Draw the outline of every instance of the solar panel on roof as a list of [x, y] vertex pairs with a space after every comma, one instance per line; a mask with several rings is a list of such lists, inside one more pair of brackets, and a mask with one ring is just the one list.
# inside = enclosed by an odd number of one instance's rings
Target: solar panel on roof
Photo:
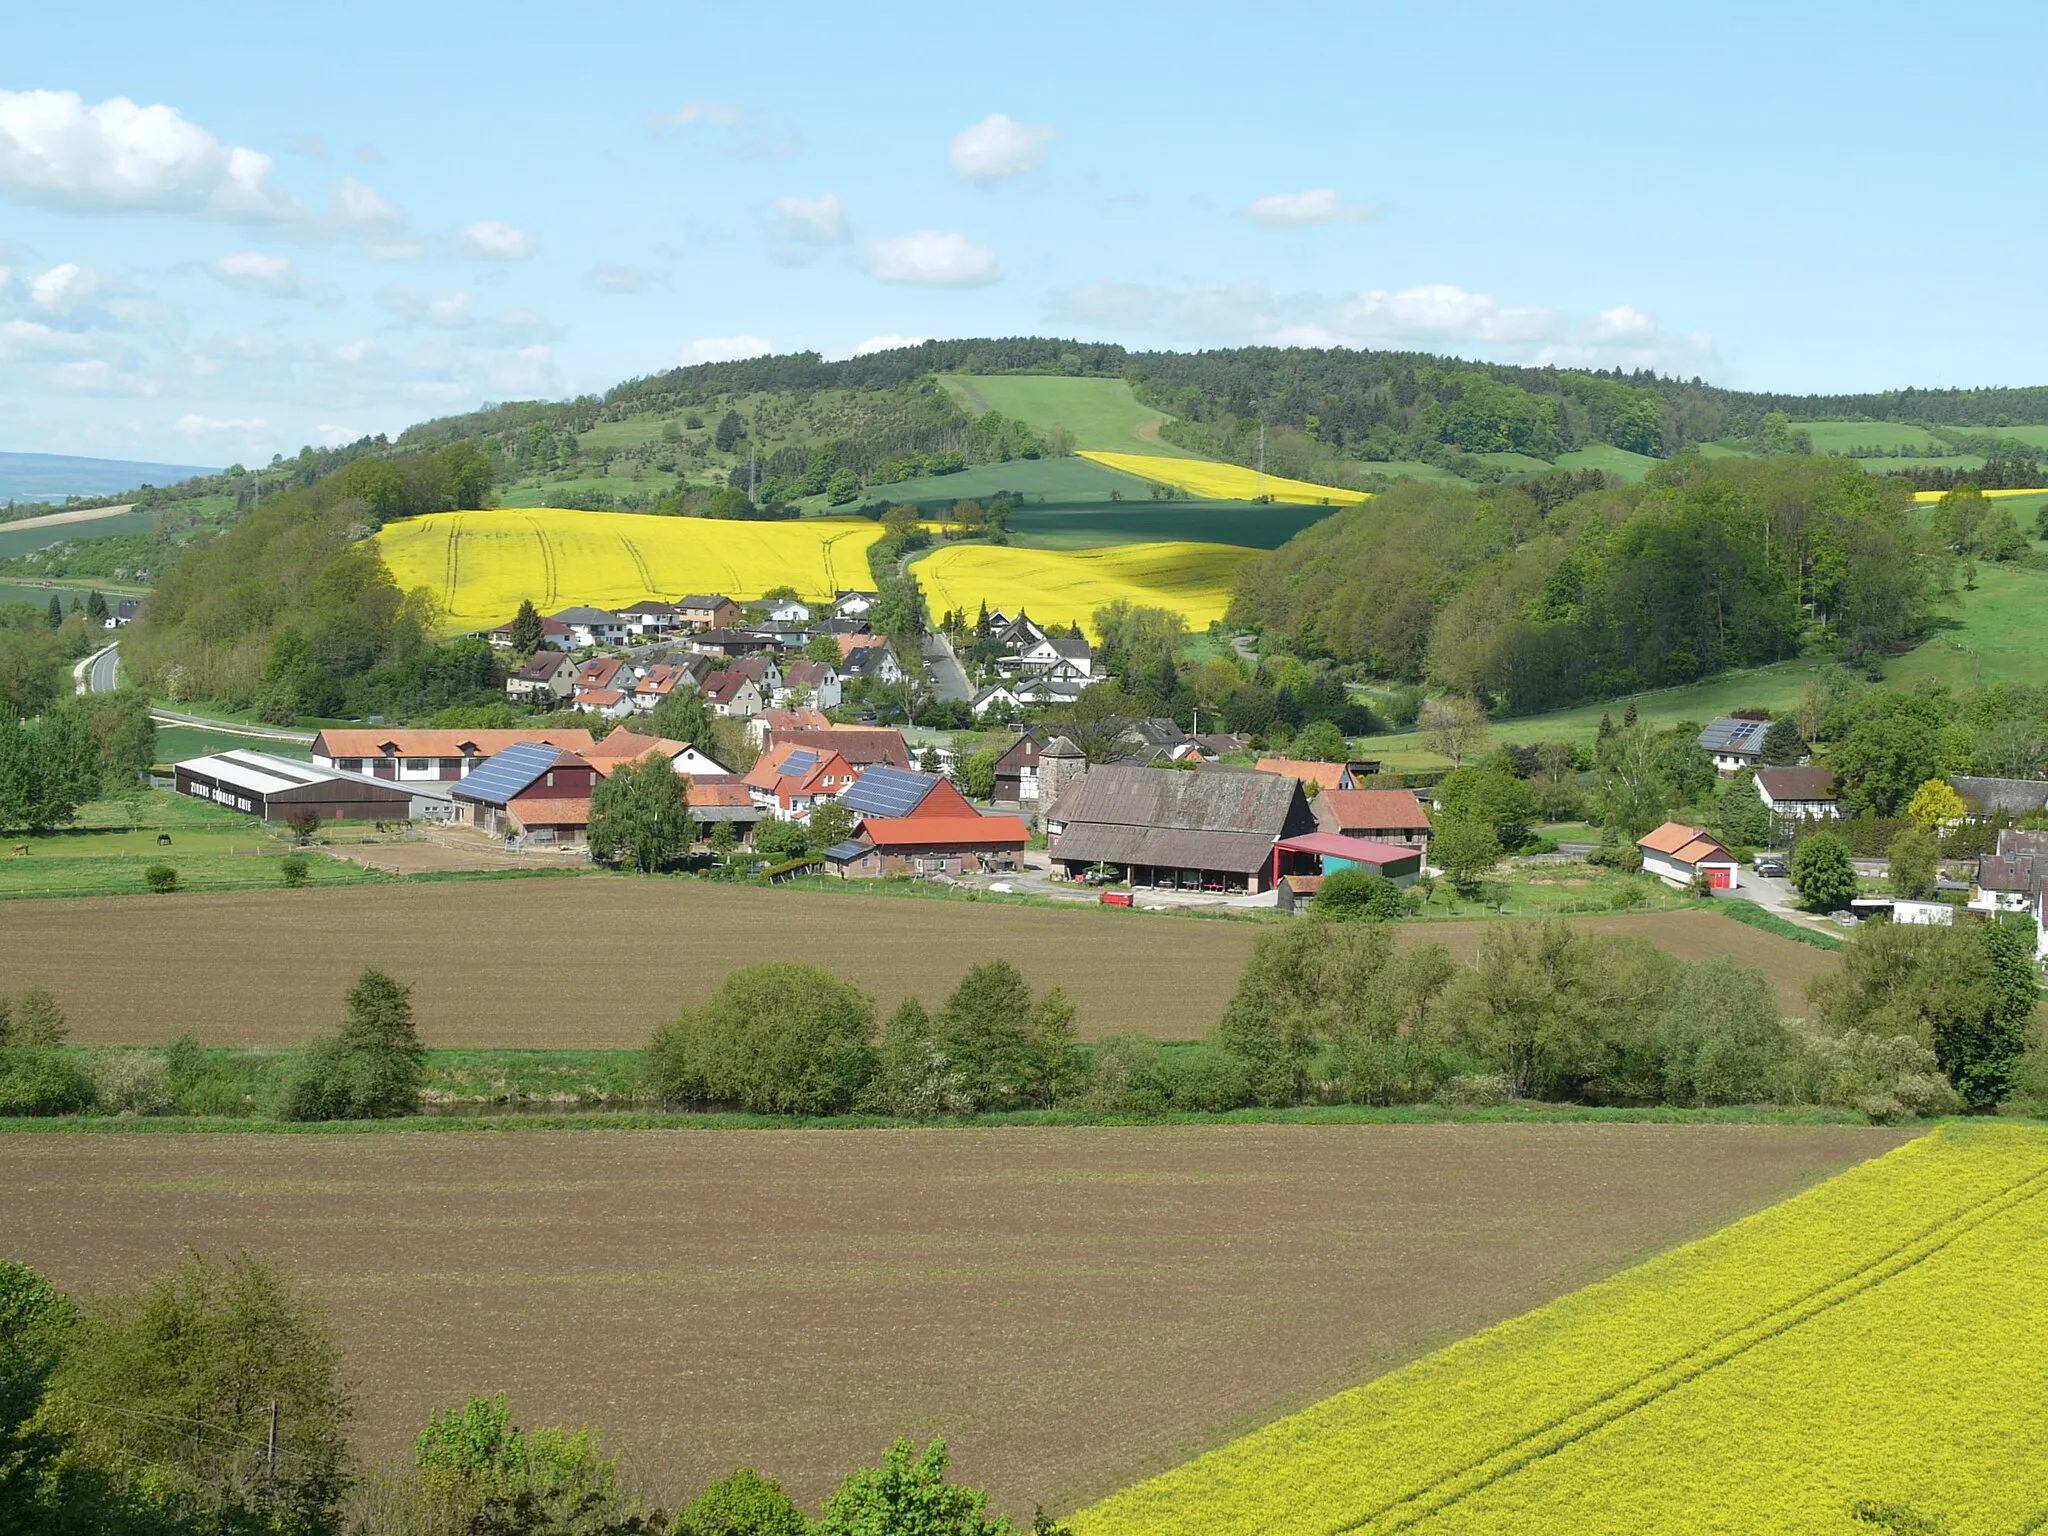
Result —
[[888, 818], [908, 816], [940, 782], [934, 777], [878, 764], [867, 769], [840, 799], [857, 814]]
[[462, 796], [503, 805], [534, 783], [558, 758], [560, 749], [541, 743], [520, 743], [508, 747], [479, 765], [461, 782], [459, 789]]
[[784, 776], [795, 777], [807, 774], [818, 764], [821, 754], [816, 751], [808, 749], [800, 749], [789, 754], [780, 771]]

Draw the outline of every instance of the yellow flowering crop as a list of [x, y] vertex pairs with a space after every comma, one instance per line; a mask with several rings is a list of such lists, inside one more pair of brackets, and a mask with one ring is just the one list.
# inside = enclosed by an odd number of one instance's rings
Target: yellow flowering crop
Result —
[[1227, 500], [1253, 500], [1262, 494], [1284, 503], [1340, 506], [1360, 504], [1369, 499], [1368, 493], [1270, 475], [1260, 476], [1255, 470], [1219, 462], [1187, 458], [1107, 452], [1084, 451], [1077, 455], [1142, 479], [1179, 487], [1204, 498]]
[[502, 623], [529, 597], [544, 613], [572, 605], [617, 606], [645, 598], [671, 599], [693, 593], [717, 593], [748, 601], [781, 584], [796, 588], [805, 598], [828, 598], [839, 590], [873, 585], [865, 553], [882, 532], [877, 523], [856, 519], [809, 519], [786, 522], [744, 522], [538, 508], [459, 512], [408, 519], [389, 525], [376, 536], [384, 558], [402, 590], [426, 585], [442, 600], [453, 626], [469, 629]]
[[1505, 1536], [1630, 1536], [1650, 1532], [1866, 1536], [1877, 1527], [1850, 1516], [1864, 1499], [1947, 1519], [1953, 1536], [2048, 1528], [2048, 1132], [2001, 1125], [1942, 1130], [1712, 1236], [1468, 1339], [1370, 1385], [1345, 1393], [1113, 1497], [1074, 1518], [1081, 1536], [1303, 1536], [1476, 1533]]
[[[2013, 489], [2001, 488], [1980, 491], [1982, 495], [1988, 498], [1994, 498], [2024, 496], [2036, 496], [2044, 494], [2043, 490], [2038, 488], [2032, 489], [2025, 488]], [[1931, 503], [1940, 501], [1947, 492], [1928, 490], [1914, 492], [1914, 500], [1919, 503]]]
[[911, 566], [935, 615], [955, 608], [973, 616], [981, 604], [1013, 614], [1022, 608], [1041, 622], [1079, 622], [1092, 633], [1092, 614], [1117, 599], [1183, 613], [1193, 631], [1203, 630], [1227, 610], [1238, 570], [1261, 552], [1236, 546], [1193, 542], [1161, 542], [1070, 552], [975, 544], [950, 545], [937, 550]]

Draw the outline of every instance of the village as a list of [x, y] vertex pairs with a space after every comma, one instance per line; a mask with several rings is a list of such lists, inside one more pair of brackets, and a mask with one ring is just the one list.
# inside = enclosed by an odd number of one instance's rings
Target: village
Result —
[[[525, 617], [540, 638], [504, 681], [507, 702], [532, 713], [532, 724], [486, 730], [369, 726], [320, 730], [305, 762], [247, 749], [177, 763], [176, 790], [307, 832], [332, 821], [426, 830], [510, 850], [587, 861], [593, 794], [623, 766], [657, 759], [684, 778], [696, 844], [758, 876], [828, 875], [850, 880], [917, 878], [1110, 905], [1209, 906], [1308, 913], [1326, 876], [1353, 870], [1423, 896], [1446, 871], [1430, 855], [1440, 773], [1388, 773], [1374, 760], [1306, 761], [1261, 753], [1244, 733], [1196, 734], [1168, 717], [1090, 720], [1085, 746], [1060, 721], [1095, 675], [1089, 640], [997, 611], [979, 621], [975, 687], [941, 636], [908, 664], [869, 624], [877, 593], [849, 589], [827, 606], [789, 598], [745, 605], [718, 593]], [[1784, 849], [1844, 815], [1829, 768], [1764, 762], [1767, 721], [1725, 716], [1701, 729], [1697, 742], [1721, 775], [1751, 778], [1772, 830], [1763, 847], [1736, 852], [1710, 828], [1672, 820], [1636, 839], [1631, 864], [1667, 888], [1706, 898], [1740, 895], [1793, 922], [1821, 925], [1798, 901]], [[2048, 783], [1957, 776], [1950, 782], [1964, 821], [2003, 823], [1972, 867], [1949, 861], [1932, 892], [1857, 895], [1832, 920], [1942, 924], [2016, 911], [2034, 918], [2038, 953], [2048, 957], [2048, 835], [2012, 825], [2048, 807]], [[945, 732], [915, 727], [916, 700], [942, 691], [941, 671], [953, 672], [949, 714], [1002, 732], [988, 782], [975, 786]], [[689, 694], [714, 728], [700, 740], [675, 740], [652, 727], [666, 702]], [[1583, 858], [1593, 846], [1566, 842], [1514, 862]], [[500, 650], [519, 647], [516, 621], [482, 636]]]

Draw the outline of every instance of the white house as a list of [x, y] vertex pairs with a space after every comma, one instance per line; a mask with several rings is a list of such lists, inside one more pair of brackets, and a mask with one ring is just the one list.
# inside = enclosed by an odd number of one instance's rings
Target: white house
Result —
[[1735, 889], [1739, 882], [1737, 861], [1722, 844], [1705, 831], [1669, 821], [1636, 842], [1643, 858], [1643, 870], [1680, 889], [1689, 886], [1704, 872], [1711, 890]]
[[801, 689], [807, 693], [807, 705], [821, 711], [837, 708], [842, 699], [842, 687], [837, 671], [829, 664], [807, 660], [797, 660], [789, 663], [782, 673], [782, 685], [774, 699], [774, 707], [783, 708], [788, 706], [795, 691]]
[[870, 591], [848, 590], [837, 593], [833, 611], [836, 617], [866, 619], [880, 594]]
[[1884, 917], [1897, 924], [1921, 926], [1953, 926], [1956, 908], [1948, 903], [1936, 901], [1920, 901], [1886, 897], [1858, 897], [1849, 902], [1851, 913], [1860, 918]]
[[1041, 637], [1026, 646], [1015, 658], [1016, 669], [1027, 675], [1040, 674], [1086, 679], [1092, 675], [1092, 647], [1085, 638], [1059, 637]]
[[678, 605], [651, 599], [645, 599], [619, 611], [619, 616], [629, 633], [636, 638], [663, 638], [675, 633], [681, 625], [681, 613]]
[[1013, 714], [1022, 711], [1023, 701], [1007, 682], [999, 682], [984, 689], [972, 699], [971, 712], [978, 717], [993, 709], [1003, 709]]
[[1772, 815], [1800, 819], [1832, 819], [1840, 816], [1834, 773], [1825, 767], [1764, 767], [1756, 770], [1755, 779], [1759, 797]]
[[784, 600], [776, 603], [769, 608], [768, 617], [771, 622], [782, 624], [804, 624], [811, 620], [813, 611], [810, 605], [797, 600]]
[[1699, 744], [1712, 757], [1717, 769], [1724, 774], [1731, 774], [1758, 762], [1770, 721], [1721, 716], [1702, 730], [1698, 738]]
[[2036, 959], [2048, 959], [2048, 832], [2001, 829], [1996, 853], [1978, 859], [1977, 889], [1968, 902], [1969, 909], [1994, 914], [2021, 913], [2031, 916], [2036, 926]]
[[587, 606], [570, 607], [550, 617], [565, 626], [572, 650], [624, 643], [627, 633], [627, 622], [617, 614]]

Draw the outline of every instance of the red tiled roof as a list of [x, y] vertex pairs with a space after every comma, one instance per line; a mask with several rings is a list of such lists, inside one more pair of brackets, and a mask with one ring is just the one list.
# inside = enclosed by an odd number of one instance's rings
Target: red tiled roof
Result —
[[517, 797], [507, 805], [508, 812], [524, 827], [553, 826], [587, 827], [590, 819], [590, 799]]
[[1343, 782], [1347, 771], [1344, 764], [1277, 758], [1259, 758], [1256, 763], [1256, 770], [1294, 778], [1305, 785], [1312, 781], [1323, 790], [1333, 789]]
[[1021, 817], [980, 815], [899, 819], [887, 818], [864, 818], [858, 829], [879, 847], [990, 847], [1021, 848], [1029, 843], [1029, 833]]
[[512, 745], [528, 743], [546, 744], [581, 753], [594, 745], [591, 733], [583, 728], [536, 730], [500, 729], [489, 730], [348, 728], [323, 730], [315, 737], [314, 752], [331, 757], [380, 757], [386, 744], [394, 744], [396, 756], [421, 757], [461, 757], [465, 745], [472, 746], [478, 756], [492, 756]]
[[1323, 805], [1335, 819], [1338, 827], [1346, 829], [1429, 831], [1432, 825], [1427, 810], [1413, 792], [1406, 790], [1342, 790], [1325, 787], [1321, 797]]

